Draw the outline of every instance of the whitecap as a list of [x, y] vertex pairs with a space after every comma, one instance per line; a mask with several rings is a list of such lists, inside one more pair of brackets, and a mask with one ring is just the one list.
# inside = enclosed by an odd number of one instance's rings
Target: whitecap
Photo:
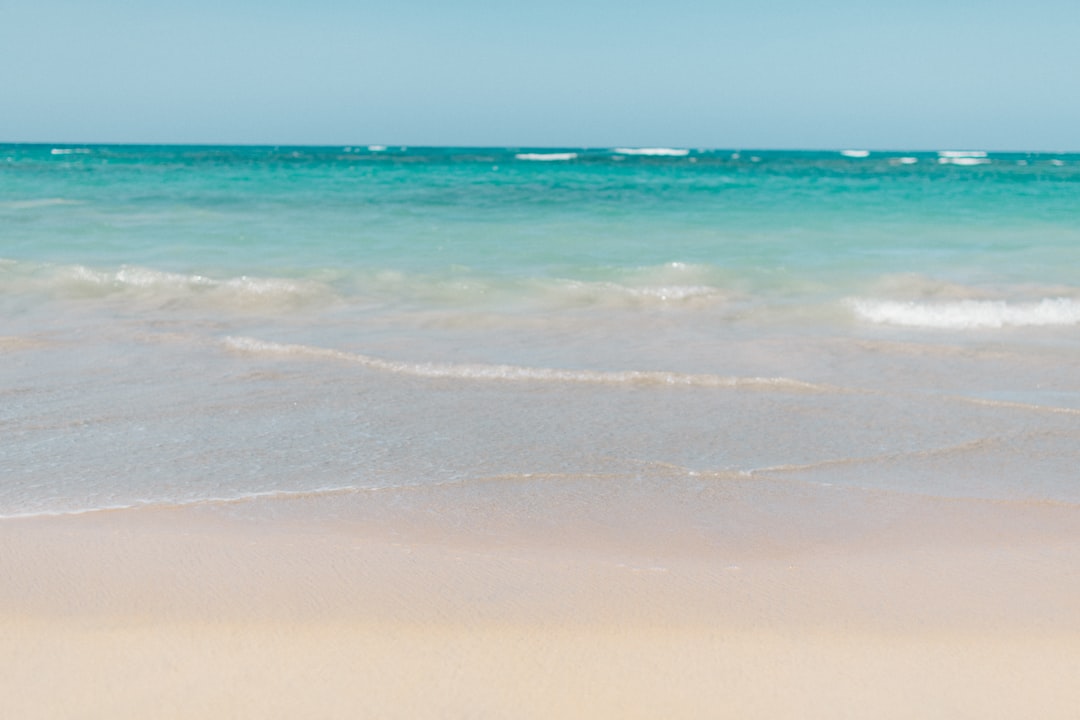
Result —
[[985, 151], [967, 151], [943, 150], [938, 152], [938, 157], [951, 159], [960, 158], [986, 158], [988, 153]]
[[939, 157], [938, 164], [949, 164], [961, 166], [972, 166], [988, 164], [991, 162], [988, 158], [971, 156], [961, 156], [957, 157]]
[[688, 155], [690, 151], [687, 149], [659, 147], [643, 147], [641, 148], [615, 148], [613, 152], [617, 154], [626, 155], [655, 156], [682, 157]]
[[1035, 326], [1063, 326], [1080, 324], [1080, 301], [1068, 298], [1045, 298], [1037, 302], [1011, 302], [999, 300], [964, 300], [945, 302], [927, 302], [856, 299], [849, 301], [857, 316], [874, 323], [937, 329], [974, 329]]
[[566, 161], [576, 159], [579, 153], [571, 152], [556, 152], [554, 153], [519, 153], [515, 155], [515, 159], [529, 161]]
[[839, 152], [842, 156], [850, 158], [864, 158], [869, 156], [870, 152], [866, 150], [843, 150]]
[[93, 151], [87, 148], [52, 148], [49, 154], [56, 155], [83, 154], [89, 154]]
[[368, 151], [373, 152], [381, 152], [387, 150], [386, 146], [382, 145], [368, 145], [367, 147]]

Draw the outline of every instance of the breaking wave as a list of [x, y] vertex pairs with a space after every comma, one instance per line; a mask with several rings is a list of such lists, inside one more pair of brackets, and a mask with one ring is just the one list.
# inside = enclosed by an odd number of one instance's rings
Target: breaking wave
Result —
[[1037, 302], [1011, 302], [996, 300], [963, 300], [937, 303], [888, 301], [861, 299], [849, 301], [858, 317], [875, 323], [914, 327], [946, 329], [971, 329], [1034, 326], [1057, 326], [1080, 324], [1080, 301], [1067, 298], [1045, 298]]
[[964, 166], [971, 166], [988, 164], [992, 161], [988, 158], [988, 153], [984, 151], [966, 151], [944, 150], [938, 152], [938, 160], [939, 164], [948, 164]]
[[333, 291], [324, 283], [314, 280], [248, 276], [244, 275], [228, 278], [213, 278], [197, 274], [176, 273], [137, 266], [123, 266], [113, 269], [97, 269], [82, 265], [57, 266], [19, 263], [12, 261], [0, 265], [0, 292], [35, 293], [57, 297], [99, 299], [118, 297], [140, 300], [171, 302], [205, 301], [243, 307], [264, 304], [302, 304], [330, 297]]
[[986, 151], [968, 151], [942, 150], [937, 152], [940, 158], [952, 159], [963, 158], [986, 158], [988, 154]]
[[195, 274], [179, 274], [139, 267], [125, 266], [113, 271], [97, 271], [81, 266], [74, 266], [65, 273], [67, 280], [70, 284], [106, 290], [200, 290], [253, 297], [274, 298], [300, 297], [319, 292], [318, 284], [289, 279], [242, 276], [224, 279], [215, 279]]
[[682, 157], [688, 155], [690, 151], [688, 149], [676, 148], [654, 147], [648, 147], [644, 148], [614, 148], [613, 153], [624, 155], [653, 156]]
[[571, 152], [531, 153], [519, 153], [515, 155], [515, 159], [529, 161], [566, 161], [576, 159], [579, 153]]

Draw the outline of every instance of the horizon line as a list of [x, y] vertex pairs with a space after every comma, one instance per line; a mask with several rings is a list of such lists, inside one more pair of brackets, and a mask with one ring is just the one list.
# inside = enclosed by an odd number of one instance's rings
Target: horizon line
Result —
[[235, 147], [258, 148], [312, 148], [369, 149], [375, 152], [417, 149], [508, 150], [553, 150], [599, 151], [625, 149], [668, 149], [702, 153], [713, 152], [818, 152], [912, 153], [979, 152], [1006, 154], [1080, 154], [1080, 150], [1004, 149], [982, 146], [953, 145], [938, 147], [878, 147], [853, 145], [805, 147], [791, 146], [700, 146], [672, 144], [554, 145], [509, 144], [505, 145], [376, 143], [368, 142], [340, 143], [211, 142], [90, 141], [55, 140], [13, 141], [0, 140], [0, 146], [97, 147], [211, 147], [216, 148]]

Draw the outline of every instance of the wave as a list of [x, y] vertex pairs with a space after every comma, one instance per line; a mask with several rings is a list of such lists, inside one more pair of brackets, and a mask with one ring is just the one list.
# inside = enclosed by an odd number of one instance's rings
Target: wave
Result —
[[100, 288], [106, 291], [139, 290], [159, 291], [180, 290], [208, 291], [219, 294], [227, 294], [242, 297], [280, 299], [304, 297], [319, 293], [322, 289], [320, 284], [289, 279], [242, 276], [224, 279], [215, 279], [196, 274], [179, 274], [132, 266], [124, 266], [114, 271], [97, 271], [81, 266], [74, 266], [67, 271], [66, 276], [71, 283]]
[[965, 151], [943, 150], [938, 152], [938, 164], [949, 164], [961, 166], [973, 166], [987, 164], [991, 162], [986, 151]]
[[81, 204], [80, 201], [61, 198], [41, 198], [36, 199], [0, 202], [0, 208], [17, 210], [56, 206], [75, 205]]
[[0, 264], [5, 273], [0, 278], [0, 289], [22, 293], [41, 293], [63, 297], [102, 298], [121, 296], [166, 301], [205, 300], [243, 306], [280, 303], [305, 303], [329, 297], [333, 291], [325, 284], [314, 280], [243, 276], [219, 279], [196, 274], [177, 273], [136, 266], [125, 265], [115, 269], [97, 269], [82, 265], [57, 266], [12, 262]]
[[733, 299], [733, 293], [712, 285], [695, 285], [675, 283], [665, 284], [644, 284], [595, 281], [551, 280], [537, 282], [532, 289], [538, 299], [556, 306], [602, 306], [615, 308], [656, 307], [696, 307], [720, 305]]
[[362, 301], [419, 301], [427, 304], [498, 303], [509, 299], [538, 301], [543, 304], [660, 305], [692, 301], [725, 301], [735, 296], [729, 272], [709, 266], [674, 262], [661, 265], [608, 270], [606, 279], [578, 279], [563, 277], [508, 277], [461, 268], [431, 273], [415, 273], [375, 268], [338, 269], [328, 268], [312, 270], [299, 277], [262, 277], [249, 275], [214, 277], [197, 273], [184, 273], [133, 265], [122, 265], [114, 268], [27, 262], [0, 258], [0, 294], [41, 294], [75, 298], [106, 298], [115, 295], [152, 298], [158, 296], [173, 300], [196, 297], [211, 299], [354, 299]]
[[592, 308], [633, 309], [660, 308], [680, 309], [722, 308], [741, 297], [735, 291], [710, 283], [708, 278], [699, 283], [688, 277], [684, 281], [661, 274], [629, 273], [615, 280], [579, 280], [563, 278], [503, 278], [480, 275], [449, 276], [412, 274], [387, 271], [355, 278], [357, 296], [346, 301], [353, 302], [368, 300], [378, 303], [391, 302], [419, 303], [427, 307], [482, 308], [504, 308], [508, 305], [538, 309]]
[[519, 153], [515, 155], [515, 159], [529, 161], [566, 161], [576, 159], [579, 153], [571, 152], [553, 152], [551, 153]]
[[849, 301], [857, 316], [874, 323], [937, 329], [973, 329], [1036, 326], [1060, 326], [1080, 324], [1080, 301], [1068, 298], [1045, 298], [1037, 302], [1019, 303], [996, 300], [963, 300], [937, 303], [888, 301], [865, 299], [857, 299]]
[[618, 288], [629, 296], [641, 298], [653, 298], [663, 301], [680, 301], [692, 299], [715, 297], [722, 294], [717, 288], [709, 286], [683, 286], [674, 285], [670, 286], [622, 287]]
[[942, 150], [937, 153], [940, 158], [951, 159], [974, 158], [972, 159], [986, 158], [988, 154], [986, 151], [966, 151]]
[[229, 336], [222, 341], [230, 351], [266, 355], [293, 356], [349, 362], [377, 371], [425, 378], [475, 380], [551, 382], [593, 384], [685, 386], [766, 391], [815, 393], [842, 392], [841, 388], [781, 377], [749, 377], [634, 370], [617, 371], [577, 370], [497, 364], [418, 363], [386, 360], [372, 356], [313, 346], [275, 343], [248, 337]]
[[843, 150], [839, 152], [842, 156], [850, 158], [865, 158], [869, 156], [870, 152], [866, 150]]
[[948, 164], [962, 166], [974, 166], [987, 164], [991, 163], [990, 159], [982, 157], [939, 157], [938, 162], [940, 164]]
[[72, 266], [61, 273], [60, 277], [74, 283], [84, 283], [88, 285], [120, 289], [128, 287], [137, 288], [211, 287], [217, 284], [213, 279], [198, 275], [187, 275], [154, 270], [135, 266], [124, 266], [114, 271], [98, 271], [85, 266]]
[[728, 274], [715, 268], [671, 263], [660, 266], [610, 270], [607, 278], [577, 279], [562, 277], [509, 277], [461, 268], [436, 273], [416, 273], [374, 268], [315, 269], [298, 276], [218, 276], [170, 271], [139, 266], [99, 267], [22, 262], [0, 258], [0, 296], [26, 307], [53, 301], [111, 305], [121, 304], [174, 311], [192, 310], [239, 314], [306, 311], [334, 306], [407, 310], [504, 311], [510, 307], [534, 312], [598, 309], [632, 312], [654, 310], [678, 312], [708, 311], [728, 315], [739, 312], [747, 300]]
[[643, 147], [641, 148], [614, 148], [613, 153], [624, 155], [653, 156], [682, 157], [688, 155], [690, 151], [688, 149], [657, 147]]

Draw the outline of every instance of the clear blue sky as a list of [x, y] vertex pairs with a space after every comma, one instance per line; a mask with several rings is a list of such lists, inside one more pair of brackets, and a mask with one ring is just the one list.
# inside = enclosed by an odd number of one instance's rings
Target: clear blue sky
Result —
[[1080, 0], [711, 0], [546, 0], [396, 0], [0, 0], [0, 141], [594, 146], [643, 145], [738, 148], [835, 148], [1080, 150]]

